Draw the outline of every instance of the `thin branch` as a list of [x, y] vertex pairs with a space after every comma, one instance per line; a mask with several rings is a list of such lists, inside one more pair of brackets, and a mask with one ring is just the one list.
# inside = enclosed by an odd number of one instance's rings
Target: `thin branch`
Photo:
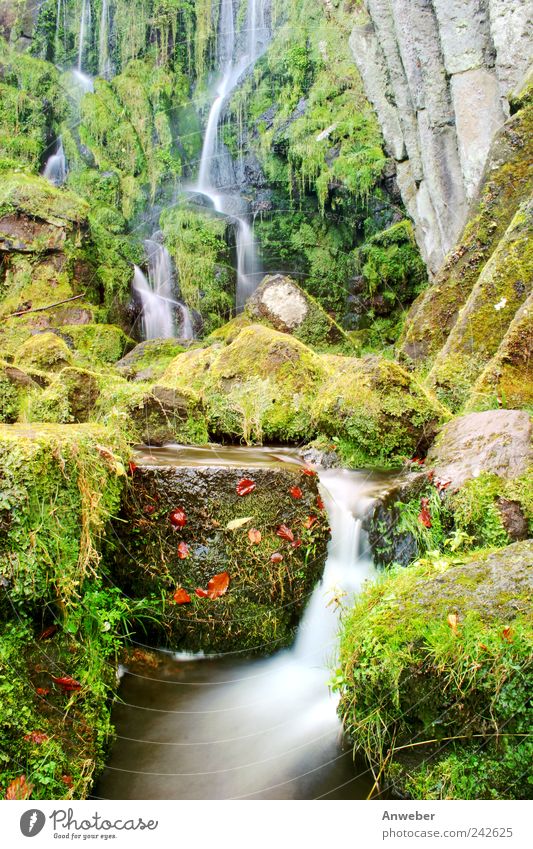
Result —
[[16, 317], [32, 313], [41, 311], [45, 311], [54, 307], [70, 302], [86, 297], [84, 293], [56, 302], [46, 306], [27, 309], [12, 313], [3, 317], [3, 320], [6, 320], [11, 317]]

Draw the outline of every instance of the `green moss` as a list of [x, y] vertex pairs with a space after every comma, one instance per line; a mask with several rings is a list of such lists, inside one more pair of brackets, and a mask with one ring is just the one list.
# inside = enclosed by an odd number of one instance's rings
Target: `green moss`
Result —
[[[526, 105], [507, 121], [493, 145], [491, 166], [487, 170], [487, 176], [481, 191], [479, 201], [465, 228], [457, 246], [447, 259], [435, 282], [415, 302], [408, 317], [402, 339], [402, 355], [418, 364], [426, 357], [436, 354], [445, 343], [458, 318], [459, 311], [466, 302], [481, 274], [497, 248], [519, 207], [531, 195], [532, 181], [529, 165], [531, 158], [531, 127], [533, 111], [530, 105]], [[490, 323], [498, 316], [495, 312]], [[514, 259], [510, 271], [514, 269]]]
[[331, 378], [321, 389], [315, 403], [316, 419], [320, 430], [338, 441], [343, 457], [352, 465], [397, 465], [407, 456], [411, 456], [431, 440], [438, 422], [447, 413], [411, 376], [395, 363], [374, 357], [367, 357], [361, 360], [333, 356], [325, 358], [331, 369]]
[[12, 173], [3, 177], [0, 188], [0, 217], [13, 212], [22, 212], [32, 217], [40, 219], [60, 227], [65, 226], [70, 227], [82, 224], [87, 215], [88, 207], [84, 201], [72, 193], [57, 188], [43, 178], [23, 173]]
[[[341, 643], [341, 663], [334, 682], [341, 693], [340, 713], [357, 751], [364, 752], [378, 770], [382, 768], [400, 789], [406, 786], [418, 797], [422, 790], [435, 799], [437, 791], [434, 781], [440, 769], [433, 766], [433, 754], [455, 758], [459, 769], [448, 773], [445, 798], [464, 798], [465, 785], [457, 776], [470, 773], [468, 798], [523, 796], [528, 793], [523, 782], [512, 781], [511, 768], [531, 718], [525, 693], [530, 685], [531, 617], [528, 595], [527, 568], [531, 558], [531, 542], [517, 544], [492, 555], [483, 555], [464, 565], [452, 565], [454, 559], [423, 562], [391, 574], [364, 590], [353, 609], [344, 616]], [[500, 745], [501, 766], [507, 781], [487, 782], [486, 764], [497, 758]], [[426, 760], [431, 765], [418, 771], [419, 760]], [[471, 756], [479, 743], [477, 760]]]
[[63, 325], [60, 331], [73, 341], [77, 354], [92, 363], [114, 363], [126, 354], [135, 344], [133, 340], [126, 336], [122, 329], [114, 325], [98, 324], [87, 324], [83, 325]]
[[234, 275], [232, 271], [228, 246], [224, 238], [227, 225], [226, 221], [207, 212], [180, 207], [172, 207], [162, 212], [160, 222], [165, 238], [165, 243], [173, 258], [178, 274], [181, 297], [189, 307], [200, 312], [204, 320], [206, 334], [220, 326], [232, 313], [234, 302]]
[[531, 248], [531, 222], [533, 206], [529, 203], [521, 206], [513, 218], [507, 230], [486, 264], [462, 309], [444, 347], [438, 356], [427, 380], [439, 397], [454, 410], [463, 406], [477, 377], [497, 350], [505, 335], [514, 316], [531, 291], [531, 281], [533, 277], [533, 252]]
[[64, 340], [52, 332], [44, 332], [30, 337], [22, 346], [18, 352], [15, 359], [16, 364], [23, 368], [33, 368], [44, 372], [60, 370], [72, 361], [72, 355]]

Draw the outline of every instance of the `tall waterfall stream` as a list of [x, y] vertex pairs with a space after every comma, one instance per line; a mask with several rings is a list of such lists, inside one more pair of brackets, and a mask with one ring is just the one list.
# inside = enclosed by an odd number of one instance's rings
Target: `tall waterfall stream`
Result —
[[[335, 598], [349, 599], [374, 572], [361, 520], [372, 500], [390, 487], [390, 478], [366, 472], [318, 469], [320, 486], [331, 527], [331, 538], [323, 578], [311, 595], [292, 647], [265, 658], [243, 659], [236, 653], [213, 657], [163, 652], [157, 670], [125, 669], [113, 717], [118, 736], [107, 767], [94, 792], [98, 798], [129, 799], [211, 799], [250, 798], [263, 799], [366, 798], [373, 781], [363, 763], [354, 765], [351, 748], [344, 738], [336, 710], [337, 700], [327, 689], [337, 650], [339, 611]], [[250, 466], [299, 462], [296, 453], [286, 450], [207, 447], [184, 449], [170, 446], [162, 449], [148, 449], [137, 458], [140, 464]]]

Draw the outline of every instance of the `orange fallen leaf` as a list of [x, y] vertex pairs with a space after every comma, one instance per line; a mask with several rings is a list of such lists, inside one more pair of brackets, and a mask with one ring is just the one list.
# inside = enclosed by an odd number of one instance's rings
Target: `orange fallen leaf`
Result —
[[208, 594], [207, 590], [200, 588], [196, 588], [195, 590], [195, 594], [200, 598], [205, 598], [209, 595]]
[[42, 631], [39, 635], [38, 640], [46, 640], [50, 638], [57, 632], [58, 628], [57, 624], [53, 624], [48, 627]]
[[290, 495], [295, 499], [301, 499], [303, 495], [301, 488], [296, 486], [292, 486], [289, 490]]
[[248, 532], [248, 537], [251, 544], [258, 544], [261, 542], [262, 536], [260, 531], [256, 529], [250, 529]]
[[282, 554], [278, 552], [276, 552], [271, 555], [270, 559], [272, 563], [278, 563], [282, 562], [284, 558]]
[[41, 696], [45, 696], [49, 694], [50, 691], [49, 688], [39, 687], [36, 688], [36, 693]]
[[207, 588], [207, 594], [210, 599], [215, 599], [225, 594], [228, 588], [230, 581], [230, 577], [227, 572], [223, 572], [212, 577], [208, 583]]
[[512, 642], [513, 638], [513, 631], [511, 627], [510, 626], [506, 626], [502, 631], [502, 636], [504, 640], [508, 642]]
[[23, 774], [16, 778], [8, 785], [5, 796], [6, 800], [24, 800], [30, 798], [33, 789], [33, 785], [27, 782], [25, 774]]
[[284, 524], [283, 524], [278, 527], [276, 532], [277, 536], [287, 541], [292, 542], [294, 541], [294, 535], [291, 529]]
[[191, 602], [191, 598], [185, 589], [179, 587], [175, 592], [173, 596], [173, 600], [177, 605], [187, 604]]
[[324, 503], [321, 497], [319, 495], [316, 500], [316, 505], [319, 510], [324, 510]]
[[305, 468], [303, 469], [302, 470], [302, 474], [309, 477], [314, 477], [318, 474], [313, 470], [309, 468]]
[[302, 544], [302, 540], [300, 539], [296, 539], [291, 542], [291, 546], [294, 548], [297, 548], [301, 546]]
[[309, 515], [306, 519], [303, 524], [305, 529], [311, 529], [318, 520], [317, 516]]
[[71, 775], [65, 774], [64, 774], [61, 779], [62, 781], [67, 787], [72, 788], [73, 786], [73, 779]]

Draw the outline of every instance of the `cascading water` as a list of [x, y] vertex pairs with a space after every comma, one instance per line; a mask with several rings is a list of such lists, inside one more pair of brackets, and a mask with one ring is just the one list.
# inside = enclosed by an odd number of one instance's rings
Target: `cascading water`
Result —
[[[138, 266], [134, 266], [133, 289], [141, 302], [142, 310], [143, 335], [144, 339], [165, 338], [172, 338], [177, 335], [181, 338], [189, 340], [194, 338], [193, 322], [188, 307], [174, 298], [175, 282], [172, 261], [167, 249], [161, 242], [161, 235], [159, 232], [144, 242], [148, 268], [148, 279]], [[179, 335], [176, 333], [175, 314], [176, 308], [180, 314]]]
[[248, 9], [248, 37], [240, 48], [236, 37], [233, 0], [221, 0], [219, 22], [217, 60], [219, 79], [208, 117], [203, 143], [196, 191], [208, 197], [216, 211], [234, 221], [237, 259], [237, 280], [236, 307], [240, 310], [260, 282], [261, 270], [253, 227], [247, 215], [236, 214], [235, 207], [244, 205], [242, 199], [236, 205], [234, 197], [221, 191], [224, 187], [222, 160], [228, 156], [219, 140], [219, 129], [225, 103], [238, 84], [245, 70], [252, 66], [267, 43], [268, 30], [265, 23], [264, 0], [252, 0]]
[[109, 0], [102, 0], [102, 4], [101, 11], [99, 29], [99, 59], [98, 72], [101, 77], [108, 78], [111, 76], [111, 65], [109, 51], [109, 32], [110, 28], [109, 11]]
[[91, 11], [90, 0], [82, 0], [78, 38], [78, 58], [77, 69], [79, 72], [83, 72], [83, 63], [86, 46], [86, 40], [88, 40], [90, 34], [91, 20]]
[[[335, 660], [339, 622], [339, 602], [346, 602], [374, 572], [360, 521], [374, 497], [390, 488], [390, 481], [360, 472], [329, 470], [320, 472], [321, 489], [331, 527], [331, 539], [323, 578], [311, 596], [292, 648], [265, 659], [241, 661], [230, 655], [212, 659], [183, 655], [165, 655], [157, 670], [126, 672], [114, 718], [118, 736], [109, 764], [96, 791], [100, 798], [208, 799], [247, 798], [366, 798], [372, 782], [364, 767], [357, 774], [336, 713], [337, 699], [327, 690], [331, 666]], [[208, 449], [178, 449], [149, 449], [167, 467], [172, 457]], [[228, 448], [228, 462], [234, 464], [237, 453], [255, 450]], [[217, 448], [213, 462], [218, 465], [225, 460], [225, 449]], [[282, 462], [284, 457], [271, 450], [271, 456]], [[248, 469], [252, 454], [243, 455]], [[150, 462], [140, 455], [138, 463]]]
[[43, 170], [43, 176], [53, 184], [60, 187], [65, 182], [67, 174], [67, 165], [61, 137], [59, 136], [56, 151], [50, 155]]

